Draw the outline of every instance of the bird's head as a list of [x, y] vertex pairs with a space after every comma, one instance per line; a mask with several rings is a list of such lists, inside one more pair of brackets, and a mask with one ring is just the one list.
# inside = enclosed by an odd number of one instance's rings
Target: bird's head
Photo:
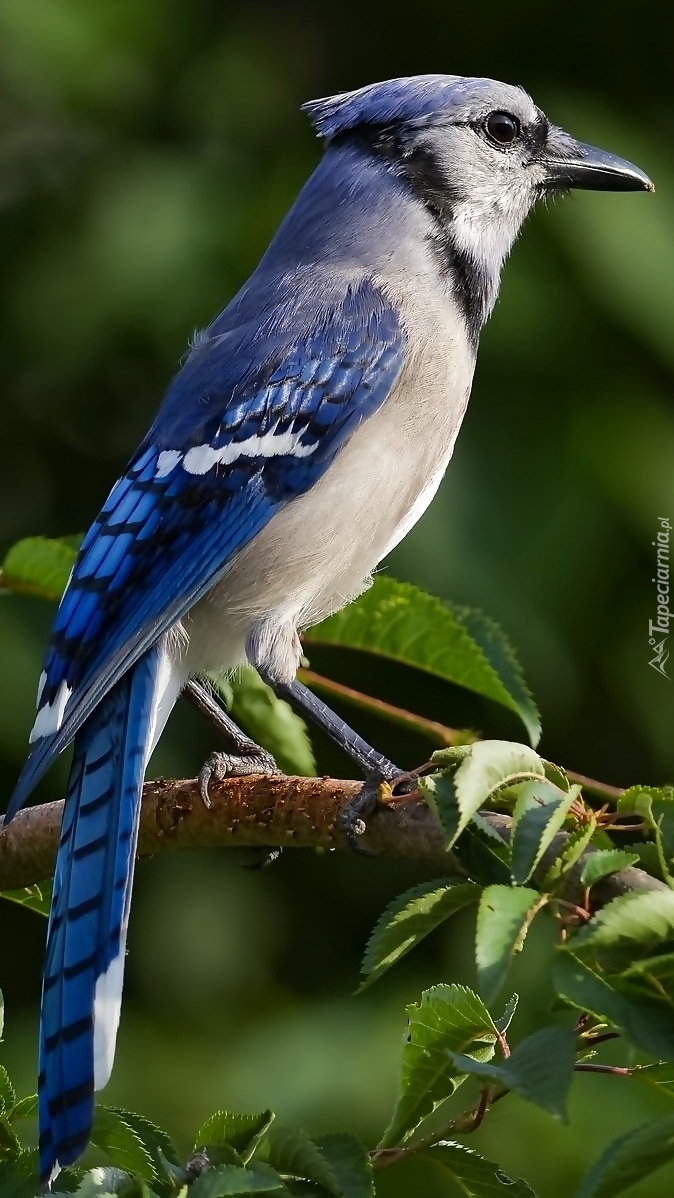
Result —
[[653, 184], [639, 168], [616, 156], [580, 142], [549, 121], [523, 89], [492, 80], [443, 75], [427, 75], [386, 81], [333, 97], [310, 102], [305, 107], [319, 135], [333, 145], [356, 144], [364, 151], [385, 162], [432, 214], [449, 261], [469, 266], [483, 276], [483, 320], [495, 298], [500, 270], [522, 224], [538, 197], [574, 188], [609, 190], [653, 190]]

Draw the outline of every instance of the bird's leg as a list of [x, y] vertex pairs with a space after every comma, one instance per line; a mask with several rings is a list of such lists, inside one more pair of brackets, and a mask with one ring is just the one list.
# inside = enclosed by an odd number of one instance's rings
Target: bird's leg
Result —
[[375, 811], [381, 796], [382, 783], [389, 783], [393, 789], [397, 780], [407, 780], [407, 775], [387, 758], [367, 743], [320, 699], [296, 679], [289, 683], [279, 682], [270, 676], [264, 668], [257, 665], [257, 669], [263, 679], [279, 697], [289, 700], [329, 735], [332, 740], [354, 761], [365, 776], [364, 785], [358, 793], [343, 809], [337, 819], [337, 826], [353, 849], [362, 853], [366, 851], [360, 846], [359, 839], [366, 830], [366, 819]]
[[227, 777], [255, 774], [276, 774], [281, 773], [272, 755], [250, 738], [246, 736], [215, 699], [204, 684], [194, 678], [186, 684], [183, 694], [208, 720], [232, 747], [233, 752], [213, 752], [204, 763], [198, 778], [200, 795], [206, 807], [211, 808], [208, 786], [212, 778], [219, 781]]

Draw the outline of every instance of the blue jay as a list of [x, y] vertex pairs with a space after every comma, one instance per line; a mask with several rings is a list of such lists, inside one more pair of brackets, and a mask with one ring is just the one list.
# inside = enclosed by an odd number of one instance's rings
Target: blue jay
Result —
[[[45, 1183], [82, 1153], [90, 1136], [94, 1094], [109, 1078], [120, 1011], [125, 946], [142, 784], [147, 763], [179, 693], [206, 671], [233, 671], [247, 661], [278, 692], [297, 703], [350, 753], [367, 778], [394, 779], [401, 772], [342, 723], [295, 679], [301, 650], [298, 632], [346, 604], [365, 588], [373, 570], [418, 520], [434, 496], [447, 467], [469, 397], [479, 334], [496, 301], [501, 269], [525, 218], [539, 196], [573, 187], [649, 191], [652, 183], [636, 166], [575, 140], [551, 123], [522, 89], [486, 79], [428, 75], [384, 82], [304, 106], [327, 149], [248, 282], [194, 344], [147, 434], [86, 536], [58, 612], [41, 676], [31, 750], [9, 806], [10, 818], [60, 752], [75, 739], [48, 931], [41, 1011], [39, 1101], [41, 1171]], [[377, 792], [367, 787], [343, 824], [354, 840]], [[219, 767], [217, 758], [206, 763], [202, 786]]]

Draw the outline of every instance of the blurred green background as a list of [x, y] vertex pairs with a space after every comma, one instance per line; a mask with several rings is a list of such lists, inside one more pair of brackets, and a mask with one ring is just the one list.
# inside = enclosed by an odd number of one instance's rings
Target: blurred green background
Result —
[[[306, 99], [396, 75], [432, 71], [488, 75], [523, 84], [552, 117], [578, 136], [634, 159], [656, 181], [656, 196], [578, 194], [533, 216], [506, 269], [500, 301], [483, 338], [471, 405], [447, 479], [430, 511], [388, 563], [391, 572], [454, 600], [482, 607], [512, 635], [544, 717], [543, 752], [555, 761], [615, 784], [671, 781], [674, 774], [674, 684], [649, 668], [648, 621], [654, 610], [653, 548], [658, 516], [674, 517], [674, 150], [672, 146], [674, 9], [662, 0], [608, 11], [600, 0], [573, 7], [556, 3], [449, 5], [435, 0], [325, 3], [171, 0], [0, 0], [0, 392], [1, 400], [0, 549], [29, 533], [68, 534], [85, 530], [153, 414], [194, 328], [206, 324], [244, 281], [321, 151], [298, 107]], [[143, 862], [138, 871], [118, 1061], [105, 1100], [138, 1109], [167, 1126], [184, 1148], [199, 1121], [217, 1105], [254, 1109], [267, 1105], [313, 1129], [350, 1127], [373, 1142], [387, 1116], [396, 1082], [404, 1003], [436, 980], [470, 980], [470, 920], [458, 921], [364, 997], [351, 997], [366, 936], [387, 899], [425, 874], [412, 866], [290, 853], [264, 875], [245, 871], [245, 854], [213, 853]], [[497, 1107], [480, 1136], [480, 1145], [551, 1198], [570, 1195], [583, 1169], [611, 1137], [660, 1110], [662, 1101], [632, 1081], [584, 1077], [576, 1081], [569, 1128], [512, 1098]], [[23, 758], [51, 610], [37, 602], [4, 596], [0, 602], [0, 776], [8, 793]], [[4, 906], [0, 914], [0, 981], [9, 1005], [4, 1059], [27, 1091], [34, 1089], [36, 1012], [44, 926], [32, 914]], [[522, 736], [513, 720], [451, 688], [326, 651], [311, 664], [450, 723], [472, 724], [488, 735]], [[177, 710], [152, 765], [153, 773], [193, 773], [214, 744], [188, 709]], [[546, 1014], [550, 936], [542, 926], [518, 963], [516, 984], [529, 994], [519, 1029], [529, 1029]], [[358, 727], [405, 766], [421, 761], [427, 747], [362, 719]], [[383, 1195], [411, 1195], [410, 1181], [392, 1171], [381, 1176]], [[672, 1193], [665, 1170], [633, 1192], [646, 1197]], [[319, 769], [350, 773], [348, 765], [317, 741]], [[451, 1192], [441, 1178], [429, 1175], [418, 1198]], [[40, 791], [43, 798], [60, 793], [64, 764]]]

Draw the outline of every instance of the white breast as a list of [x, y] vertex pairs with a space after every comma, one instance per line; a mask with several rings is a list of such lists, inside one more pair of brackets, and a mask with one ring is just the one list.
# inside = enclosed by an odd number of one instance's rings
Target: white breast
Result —
[[365, 588], [376, 565], [405, 536], [429, 505], [446, 470], [468, 401], [475, 359], [461, 318], [448, 296], [413, 283], [407, 274], [404, 290], [379, 279], [405, 320], [408, 354], [395, 388], [379, 410], [356, 431], [312, 490], [282, 508], [233, 562], [214, 591], [193, 611], [186, 625], [190, 636], [189, 672], [205, 669], [231, 669], [242, 663], [251, 635], [272, 674], [287, 680], [295, 674], [300, 650], [296, 630], [318, 622], [350, 601]]

